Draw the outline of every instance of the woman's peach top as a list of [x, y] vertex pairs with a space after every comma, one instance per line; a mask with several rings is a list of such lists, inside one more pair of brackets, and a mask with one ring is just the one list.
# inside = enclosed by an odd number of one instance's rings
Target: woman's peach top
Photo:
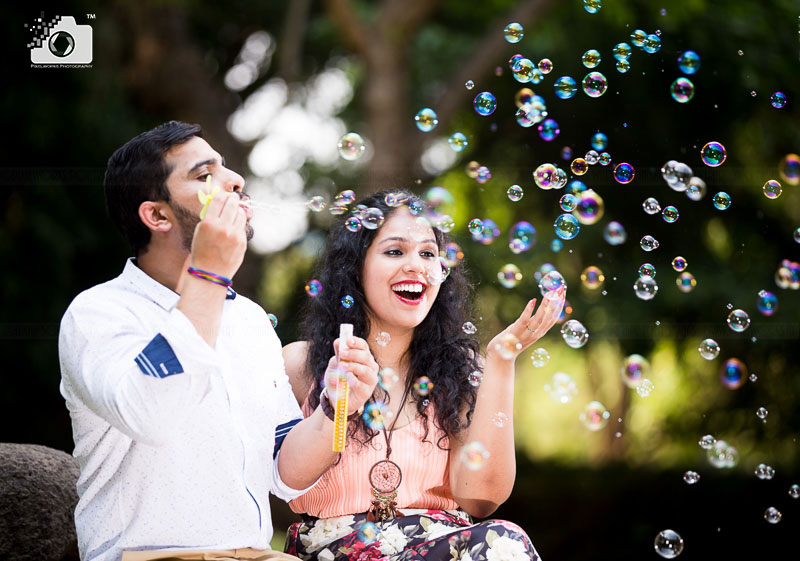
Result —
[[[409, 424], [394, 430], [391, 439], [391, 460], [399, 466], [402, 472], [402, 480], [398, 489], [397, 508], [422, 508], [447, 510], [459, 508], [452, 495], [449, 483], [449, 453], [437, 445], [444, 432], [435, 427], [433, 406], [429, 404], [427, 412], [429, 429], [426, 441], [422, 442], [425, 426], [424, 418], [419, 416]], [[372, 496], [369, 478], [369, 471], [376, 462], [386, 459], [386, 440], [381, 432], [366, 446], [349, 437], [340, 461], [328, 470], [310, 491], [288, 503], [295, 513], [305, 513], [315, 517], [324, 518], [367, 512], [371, 507]], [[302, 410], [307, 417], [311, 413], [307, 399]], [[441, 442], [441, 446], [448, 447], [449, 441], [445, 437]]]

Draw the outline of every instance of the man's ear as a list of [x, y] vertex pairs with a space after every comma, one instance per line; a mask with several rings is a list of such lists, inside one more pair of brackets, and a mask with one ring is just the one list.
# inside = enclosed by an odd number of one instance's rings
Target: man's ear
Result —
[[169, 206], [166, 202], [145, 201], [139, 206], [138, 215], [143, 224], [152, 231], [159, 232], [167, 232], [172, 229], [174, 217]]

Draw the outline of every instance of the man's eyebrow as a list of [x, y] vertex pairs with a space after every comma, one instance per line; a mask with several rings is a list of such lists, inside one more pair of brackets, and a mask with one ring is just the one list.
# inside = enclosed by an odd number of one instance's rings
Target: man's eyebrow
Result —
[[[220, 161], [215, 158], [211, 158], [195, 163], [190, 169], [187, 173], [187, 177], [191, 177], [196, 171], [204, 166], [212, 166], [219, 165]], [[221, 165], [225, 167], [225, 160], [223, 156], [221, 159]]]

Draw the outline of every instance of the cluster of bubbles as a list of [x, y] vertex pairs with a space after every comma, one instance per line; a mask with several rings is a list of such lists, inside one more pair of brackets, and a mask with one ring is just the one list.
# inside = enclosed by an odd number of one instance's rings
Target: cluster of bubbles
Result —
[[800, 263], [786, 259], [782, 260], [778, 269], [775, 274], [775, 281], [777, 286], [782, 289], [789, 289], [796, 290], [800, 289]]
[[706, 435], [701, 439], [700, 444], [706, 451], [707, 458], [712, 466], [721, 469], [729, 469], [735, 467], [738, 463], [739, 457], [739, 453], [737, 449], [723, 440], [718, 440], [710, 435]]

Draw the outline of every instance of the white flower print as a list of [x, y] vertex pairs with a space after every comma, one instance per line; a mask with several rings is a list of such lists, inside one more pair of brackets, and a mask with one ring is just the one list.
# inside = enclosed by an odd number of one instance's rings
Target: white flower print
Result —
[[502, 536], [495, 539], [492, 544], [487, 553], [487, 561], [530, 561], [530, 558], [525, 549], [525, 546], [519, 541], [510, 538], [506, 536]]

